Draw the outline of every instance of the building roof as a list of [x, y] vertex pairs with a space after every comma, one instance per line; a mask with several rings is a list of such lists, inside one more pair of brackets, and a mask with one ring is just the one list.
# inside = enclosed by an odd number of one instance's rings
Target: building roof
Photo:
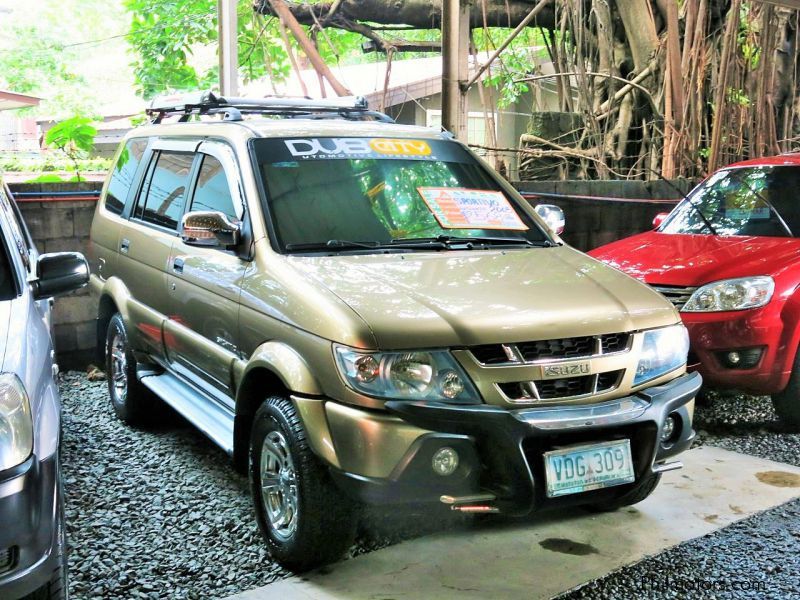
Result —
[[3, 90], [0, 90], [0, 111], [16, 109], [39, 105], [42, 99], [34, 96]]

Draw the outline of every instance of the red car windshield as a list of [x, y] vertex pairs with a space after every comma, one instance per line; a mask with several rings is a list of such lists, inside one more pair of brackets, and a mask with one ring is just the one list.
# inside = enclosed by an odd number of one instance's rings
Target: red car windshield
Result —
[[714, 174], [675, 209], [659, 230], [664, 233], [703, 234], [781, 237], [794, 237], [800, 234], [800, 201], [797, 195], [800, 188], [800, 168], [791, 166], [759, 166], [721, 170]]

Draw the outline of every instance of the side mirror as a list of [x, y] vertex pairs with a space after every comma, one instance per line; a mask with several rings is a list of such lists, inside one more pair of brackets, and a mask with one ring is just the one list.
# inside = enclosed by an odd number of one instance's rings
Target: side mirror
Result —
[[671, 213], [658, 213], [654, 218], [652, 224], [654, 229], [659, 228], [669, 215]]
[[90, 274], [88, 263], [82, 254], [74, 252], [45, 253], [39, 256], [36, 268], [36, 279], [31, 282], [33, 294], [37, 300], [64, 294], [81, 288], [88, 283]]
[[548, 204], [540, 204], [535, 206], [535, 211], [546, 223], [550, 229], [558, 235], [560, 235], [565, 230], [565, 216], [562, 209], [556, 205]]
[[195, 246], [216, 247], [231, 247], [239, 244], [241, 233], [241, 225], [233, 221], [223, 213], [218, 211], [193, 211], [184, 215], [181, 222], [181, 238], [184, 243]]

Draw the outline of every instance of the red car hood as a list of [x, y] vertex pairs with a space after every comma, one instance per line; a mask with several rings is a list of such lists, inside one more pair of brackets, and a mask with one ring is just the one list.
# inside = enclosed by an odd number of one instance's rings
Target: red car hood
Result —
[[696, 286], [723, 279], [755, 275], [773, 275], [789, 264], [800, 260], [800, 239], [790, 238], [669, 234], [648, 232], [602, 246], [589, 252], [590, 255], [639, 279], [652, 284], [684, 286]]

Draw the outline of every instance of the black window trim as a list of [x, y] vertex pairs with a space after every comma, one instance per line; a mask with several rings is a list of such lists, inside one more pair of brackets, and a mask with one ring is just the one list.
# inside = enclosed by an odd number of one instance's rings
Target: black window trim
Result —
[[[147, 156], [147, 165], [140, 178], [134, 200], [130, 205], [130, 209], [126, 217], [130, 222], [178, 237], [180, 233], [180, 222], [187, 209], [189, 194], [193, 192], [194, 187], [200, 162], [200, 155], [196, 149], [199, 144], [198, 140], [175, 140], [169, 139], [169, 143], [175, 141], [180, 144], [163, 144], [153, 143]], [[134, 214], [142, 199], [142, 195], [145, 191], [145, 184], [152, 165], [154, 169], [162, 152], [168, 152], [192, 155], [192, 162], [184, 195], [184, 205], [182, 211], [177, 220], [178, 226], [174, 229], [148, 221], [138, 217]], [[184, 141], [186, 142], [186, 149], [181, 149], [177, 146], [182, 145]], [[194, 150], [189, 148], [189, 143], [194, 144]]]

